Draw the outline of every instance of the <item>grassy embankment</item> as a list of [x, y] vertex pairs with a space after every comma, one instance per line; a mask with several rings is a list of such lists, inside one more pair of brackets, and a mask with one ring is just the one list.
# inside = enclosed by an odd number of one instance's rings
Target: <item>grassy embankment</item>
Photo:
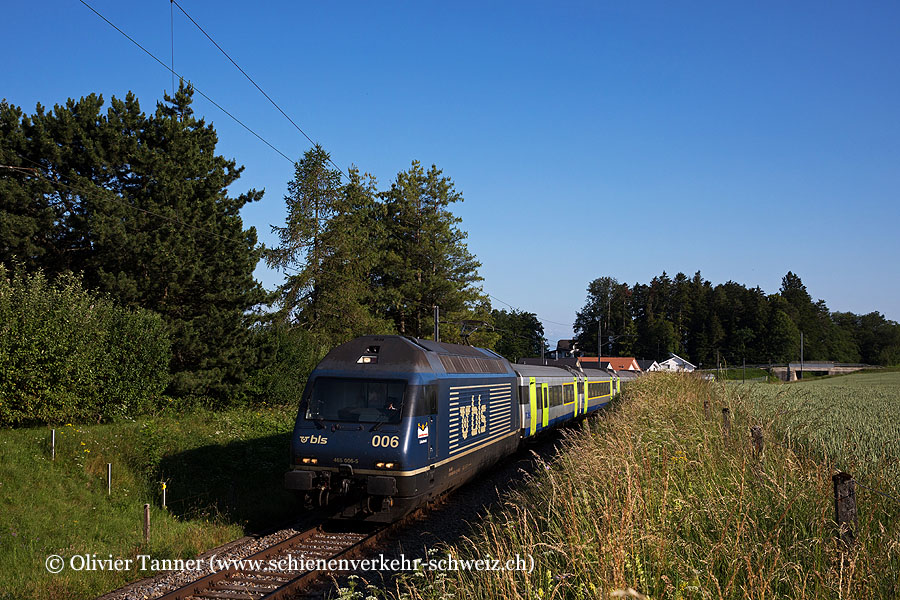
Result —
[[[473, 527], [473, 536], [450, 550], [456, 557], [510, 557], [529, 554], [536, 560], [534, 572], [469, 572], [420, 573], [401, 582], [396, 593], [409, 598], [523, 599], [636, 597], [669, 598], [891, 598], [900, 593], [900, 506], [878, 495], [860, 495], [858, 546], [843, 553], [834, 536], [832, 477], [836, 465], [771, 442], [780, 435], [780, 422], [753, 416], [762, 403], [748, 399], [747, 387], [706, 383], [694, 377], [659, 374], [635, 382], [616, 406], [569, 435], [558, 457], [507, 499], [504, 507]], [[748, 442], [748, 426], [762, 424], [768, 442], [762, 460], [754, 458]], [[721, 425], [721, 407], [728, 404], [734, 417], [731, 437], [724, 438]], [[713, 419], [704, 418], [703, 400], [711, 400]]]
[[[225, 412], [197, 411], [182, 415], [176, 410], [136, 421], [90, 426], [67, 426], [57, 429], [57, 460], [50, 461], [50, 428], [0, 430], [0, 598], [66, 599], [91, 598], [153, 572], [73, 572], [67, 567], [59, 575], [48, 574], [43, 564], [48, 555], [57, 554], [68, 560], [73, 554], [96, 553], [99, 558], [132, 558], [141, 553], [157, 558], [191, 558], [208, 549], [242, 536], [246, 528], [257, 528], [284, 519], [297, 508], [280, 483], [288, 458], [288, 443], [295, 408], [234, 409]], [[152, 504], [150, 544], [143, 543], [142, 524], [144, 503]], [[160, 480], [168, 481], [168, 512], [160, 508]], [[107, 497], [106, 464], [112, 462], [112, 495]]]

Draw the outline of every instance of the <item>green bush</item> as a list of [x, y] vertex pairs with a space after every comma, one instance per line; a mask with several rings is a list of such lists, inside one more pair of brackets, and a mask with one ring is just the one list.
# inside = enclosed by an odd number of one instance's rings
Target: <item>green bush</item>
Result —
[[271, 322], [256, 328], [254, 342], [263, 356], [265, 366], [257, 370], [251, 377], [248, 383], [248, 394], [254, 401], [263, 401], [275, 405], [298, 405], [309, 373], [331, 348], [317, 336], [305, 330], [280, 323]]
[[168, 381], [170, 346], [161, 317], [145, 310], [132, 311], [115, 305], [108, 298], [85, 291], [77, 277], [65, 274], [51, 282], [40, 272], [32, 274], [13, 273], [0, 264], [0, 425], [21, 425], [70, 421], [99, 421], [142, 414], [152, 409]]

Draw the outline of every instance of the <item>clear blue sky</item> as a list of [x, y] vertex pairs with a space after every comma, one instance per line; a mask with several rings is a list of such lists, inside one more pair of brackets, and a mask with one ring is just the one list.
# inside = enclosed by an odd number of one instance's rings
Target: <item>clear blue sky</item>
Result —
[[[469, 235], [469, 248], [481, 260], [485, 292], [543, 318], [549, 340], [570, 336], [575, 313], [585, 302], [587, 282], [606, 274], [626, 283], [647, 282], [656, 274], [699, 271], [714, 284], [732, 280], [774, 293], [788, 269], [800, 275], [814, 299], [823, 298], [832, 310], [877, 311], [900, 321], [900, 4], [894, 2], [624, 3], [450, 2], [179, 2], [342, 167], [352, 163], [376, 175], [382, 188], [414, 159], [443, 168], [467, 200], [456, 208]], [[32, 113], [37, 102], [50, 105], [93, 92], [119, 96], [133, 90], [148, 111], [171, 85], [171, 75], [76, 0], [53, 0], [37, 5], [21, 2], [5, 4], [0, 96]], [[253, 88], [176, 8], [174, 23], [175, 69], [289, 156], [300, 157], [309, 143]], [[235, 190], [266, 188], [265, 200], [243, 210], [244, 222], [257, 228], [263, 241], [273, 243], [268, 226], [284, 222], [283, 194], [293, 166], [198, 96], [194, 109], [216, 125], [220, 152], [247, 167]], [[171, 61], [170, 2], [88, 1], [165, 62]], [[256, 276], [271, 289], [280, 277], [260, 267]]]

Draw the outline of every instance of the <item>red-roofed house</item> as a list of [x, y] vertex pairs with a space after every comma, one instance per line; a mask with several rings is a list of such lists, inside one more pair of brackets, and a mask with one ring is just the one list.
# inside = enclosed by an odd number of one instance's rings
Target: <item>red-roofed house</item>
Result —
[[[635, 358], [631, 357], [600, 357], [599, 362], [609, 363], [610, 368], [617, 371], [640, 371], [640, 368]], [[597, 357], [584, 357], [578, 359], [581, 364], [585, 367], [596, 367], [598, 361]]]

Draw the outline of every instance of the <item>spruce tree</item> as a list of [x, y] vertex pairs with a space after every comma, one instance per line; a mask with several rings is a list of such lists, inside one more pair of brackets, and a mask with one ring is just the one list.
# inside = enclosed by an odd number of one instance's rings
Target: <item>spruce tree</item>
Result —
[[[418, 161], [413, 161], [410, 170], [399, 173], [390, 190], [382, 195], [385, 206], [385, 227], [384, 252], [378, 275], [380, 305], [400, 333], [418, 337], [430, 336], [433, 326], [433, 306], [439, 306], [448, 323], [474, 318], [486, 321], [490, 319], [490, 306], [477, 283], [482, 280], [477, 271], [480, 264], [469, 251], [465, 243], [466, 234], [457, 226], [462, 221], [451, 212], [450, 205], [463, 200], [462, 195], [454, 189], [453, 182], [434, 165], [426, 172]], [[449, 326], [441, 338], [461, 342], [459, 326]], [[489, 347], [498, 336], [482, 334], [475, 339]]]
[[270, 266], [288, 271], [285, 282], [278, 290], [279, 316], [282, 321], [299, 326], [317, 337], [322, 345], [331, 346], [359, 335], [392, 331], [389, 323], [372, 315], [372, 281], [374, 269], [379, 258], [382, 220], [379, 216], [380, 207], [377, 202], [374, 179], [351, 168], [349, 184], [341, 185], [341, 172], [331, 167], [330, 155], [317, 144], [305, 153], [302, 159], [295, 164], [295, 174], [289, 185], [285, 199], [287, 214], [285, 226], [272, 228], [281, 242], [276, 248], [266, 250], [265, 259]]

